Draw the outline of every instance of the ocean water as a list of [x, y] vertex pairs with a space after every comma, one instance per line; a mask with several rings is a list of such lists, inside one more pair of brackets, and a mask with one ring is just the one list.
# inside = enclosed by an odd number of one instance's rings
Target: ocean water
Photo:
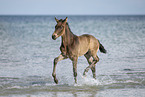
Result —
[[[70, 28], [74, 34], [79, 35], [86, 34], [90, 34], [96, 37], [103, 45], [107, 51], [107, 54], [103, 54], [99, 50], [98, 55], [100, 59], [96, 66], [97, 72], [96, 71], [97, 77], [96, 81], [92, 77], [91, 69], [87, 74], [87, 78], [82, 76], [84, 70], [88, 65], [88, 64], [84, 56], [79, 57], [78, 62], [78, 83], [74, 85], [73, 71], [72, 62], [68, 59], [64, 60], [58, 63], [56, 73], [59, 83], [58, 85], [55, 84], [51, 75], [53, 68], [53, 62], [54, 58], [60, 54], [60, 50], [59, 50], [61, 38], [59, 38], [56, 40], [52, 40], [51, 36], [54, 31], [54, 28], [56, 24], [54, 16], [0, 16], [0, 96], [5, 97], [144, 97], [145, 95], [145, 16], [68, 16], [68, 21]], [[55, 16], [59, 19], [63, 18], [64, 20], [65, 16]]]

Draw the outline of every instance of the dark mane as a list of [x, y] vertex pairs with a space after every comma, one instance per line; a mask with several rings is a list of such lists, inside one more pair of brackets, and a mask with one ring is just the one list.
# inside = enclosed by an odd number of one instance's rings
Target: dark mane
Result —
[[72, 43], [74, 40], [76, 36], [76, 35], [73, 34], [70, 28], [68, 23], [66, 23], [65, 31], [65, 35], [63, 36], [61, 37], [63, 37], [62, 42], [62, 43], [65, 47], [65, 49], [67, 45], [68, 47], [71, 43], [72, 45]]
[[67, 36], [65, 37], [68, 38], [69, 42], [69, 45], [71, 43], [76, 36], [77, 35], [73, 34], [70, 28], [68, 23], [66, 23], [66, 26], [65, 31]]
[[68, 27], [70, 31], [71, 32], [72, 32], [69, 26], [68, 21], [66, 24]]

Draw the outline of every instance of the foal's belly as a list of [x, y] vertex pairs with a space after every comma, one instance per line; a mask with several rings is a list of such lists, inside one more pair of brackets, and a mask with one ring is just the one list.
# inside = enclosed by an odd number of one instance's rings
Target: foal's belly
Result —
[[88, 47], [83, 47], [85, 48], [80, 48], [79, 52], [79, 56], [81, 56], [87, 53], [89, 49]]

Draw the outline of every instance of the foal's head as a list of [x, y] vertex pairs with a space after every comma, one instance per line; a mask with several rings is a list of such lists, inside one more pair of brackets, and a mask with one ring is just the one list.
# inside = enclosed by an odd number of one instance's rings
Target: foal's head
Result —
[[55, 27], [55, 30], [53, 34], [52, 35], [52, 39], [56, 40], [59, 36], [62, 36], [65, 32], [65, 26], [67, 22], [67, 17], [63, 20], [61, 19], [59, 20], [55, 18], [55, 19], [57, 23]]

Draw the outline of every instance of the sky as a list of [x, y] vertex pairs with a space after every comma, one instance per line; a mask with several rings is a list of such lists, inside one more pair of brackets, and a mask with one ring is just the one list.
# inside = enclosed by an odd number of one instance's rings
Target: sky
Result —
[[0, 0], [0, 15], [145, 15], [145, 0]]

